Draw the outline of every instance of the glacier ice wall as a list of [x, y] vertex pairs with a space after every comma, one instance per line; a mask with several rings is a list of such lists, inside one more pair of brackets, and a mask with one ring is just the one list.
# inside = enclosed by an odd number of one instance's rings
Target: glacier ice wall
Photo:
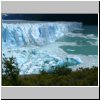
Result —
[[28, 22], [16, 22], [10, 21], [12, 22], [2, 22], [2, 42], [7, 45], [12, 46], [19, 46], [34, 45], [42, 45], [53, 42], [57, 39], [64, 35], [65, 34], [66, 34], [73, 31], [74, 30], [79, 29], [77, 28], [81, 28], [82, 24], [83, 23], [75, 22], [30, 22], [32, 23]]
[[[61, 37], [65, 35], [69, 35], [70, 32], [71, 34], [74, 30], [78, 30], [81, 29], [82, 25], [82, 23], [76, 22], [37, 22], [19, 21], [6, 21], [2, 22], [2, 50], [4, 54], [8, 57], [15, 56], [19, 65], [20, 70], [21, 70], [20, 74], [28, 74], [39, 73], [43, 66], [44, 67], [48, 70], [50, 66], [63, 66], [63, 64], [76, 65], [81, 63], [81, 60], [77, 57], [67, 57], [67, 53], [66, 53], [62, 50], [55, 44], [52, 45], [52, 41], [53, 42], [54, 42]], [[49, 45], [44, 45], [48, 43]], [[65, 58], [62, 58], [62, 56], [64, 57], [65, 55]], [[49, 43], [51, 43], [51, 46], [50, 44]]]

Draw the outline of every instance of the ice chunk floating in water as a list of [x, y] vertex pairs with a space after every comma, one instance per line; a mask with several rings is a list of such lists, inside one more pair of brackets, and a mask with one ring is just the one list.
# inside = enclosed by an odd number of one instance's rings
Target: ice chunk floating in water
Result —
[[[56, 40], [65, 35], [70, 33], [75, 30], [80, 29], [81, 29], [82, 23], [76, 22], [37, 22], [19, 21], [3, 21], [2, 24], [2, 50], [4, 54], [8, 57], [12, 56], [16, 57], [18, 63], [21, 70], [20, 74], [26, 74], [39, 73], [39, 69], [40, 70], [44, 67], [49, 70], [50, 66], [62, 66], [65, 64], [72, 65], [76, 65], [82, 63], [81, 59], [78, 57], [68, 57], [68, 53], [64, 53], [64, 51], [54, 45], [50, 47], [46, 48], [46, 46], [51, 44], [55, 42]], [[50, 48], [54, 48], [55, 46], [55, 51], [51, 51], [53, 50]], [[45, 50], [51, 50], [50, 52], [46, 52]], [[60, 56], [62, 55], [66, 56], [63, 58]], [[59, 50], [60, 51], [56, 53], [57, 50]]]

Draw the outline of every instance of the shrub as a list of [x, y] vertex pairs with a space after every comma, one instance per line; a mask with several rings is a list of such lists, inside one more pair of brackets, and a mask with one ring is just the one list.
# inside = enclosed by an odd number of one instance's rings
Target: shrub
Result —
[[19, 70], [18, 65], [16, 62], [16, 58], [12, 57], [14, 56], [7, 58], [5, 56], [3, 57], [2, 66], [2, 71], [3, 75], [2, 78], [2, 82], [7, 82], [7, 84], [12, 85], [17, 85], [18, 83]]
[[58, 66], [56, 67], [52, 66], [47, 72], [44, 68], [41, 72], [40, 70], [40, 74], [45, 74], [43, 75], [48, 74], [63, 75], [67, 75], [72, 72], [72, 69], [67, 67], [68, 66]]
[[63, 66], [64, 67], [55, 67], [55, 68], [52, 73], [54, 74], [63, 75], [67, 75], [71, 73], [72, 69], [71, 69], [67, 67]]

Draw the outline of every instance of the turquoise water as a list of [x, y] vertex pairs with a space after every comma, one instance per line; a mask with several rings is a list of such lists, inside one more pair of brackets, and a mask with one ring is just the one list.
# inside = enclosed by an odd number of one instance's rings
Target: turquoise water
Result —
[[93, 43], [97, 42], [96, 41], [96, 39], [90, 39], [79, 37], [73, 37], [65, 36], [56, 41], [63, 42], [74, 42], [78, 44], [79, 45], [91, 45], [89, 42], [89, 41]]
[[96, 34], [94, 35], [98, 36], [98, 26], [96, 25], [83, 25], [82, 28], [82, 30], [76, 30], [72, 32], [76, 33], [81, 32], [85, 35], [90, 34]]
[[96, 25], [84, 25], [83, 28], [83, 34], [87, 34], [85, 35], [90, 34], [95, 34], [93, 35], [98, 36], [98, 26]]
[[76, 54], [89, 55], [98, 55], [98, 46], [63, 46], [59, 47], [61, 48], [66, 52], [70, 54]]
[[[77, 34], [80, 33], [83, 35], [80, 37], [76, 35], [75, 37], [67, 36], [65, 36], [56, 41], [59, 42], [59, 41], [62, 42], [72, 42], [76, 43], [76, 46], [74, 45], [75, 46], [71, 45], [66, 46], [64, 45], [65, 46], [60, 46], [60, 48], [64, 50], [66, 52], [70, 54], [75, 54], [90, 55], [98, 55], [98, 47], [97, 43], [98, 33], [98, 27], [93, 25], [94, 26], [90, 25], [85, 25], [87, 26], [83, 26], [83, 30], [78, 31], [74, 31], [73, 34]], [[87, 37], [85, 36], [90, 35]], [[86, 37], [83, 37], [84, 36]]]

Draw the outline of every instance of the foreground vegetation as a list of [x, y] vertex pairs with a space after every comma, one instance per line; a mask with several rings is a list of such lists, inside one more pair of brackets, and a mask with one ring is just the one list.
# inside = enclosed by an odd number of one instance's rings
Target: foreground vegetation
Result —
[[4, 74], [2, 74], [2, 85], [5, 86], [97, 86], [98, 84], [98, 67], [93, 66], [92, 68], [80, 68], [75, 71], [71, 71], [73, 70], [67, 67], [68, 66], [56, 67], [57, 68], [53, 67], [52, 66], [52, 70], [48, 71], [50, 72], [47, 72], [44, 70], [39, 73], [41, 74], [36, 75], [32, 74], [34, 75], [19, 75], [20, 70], [18, 68], [18, 64], [15, 63], [16, 59], [12, 57], [8, 59], [6, 58], [4, 58], [3, 62], [5, 70], [3, 70], [3, 73], [6, 73]]

